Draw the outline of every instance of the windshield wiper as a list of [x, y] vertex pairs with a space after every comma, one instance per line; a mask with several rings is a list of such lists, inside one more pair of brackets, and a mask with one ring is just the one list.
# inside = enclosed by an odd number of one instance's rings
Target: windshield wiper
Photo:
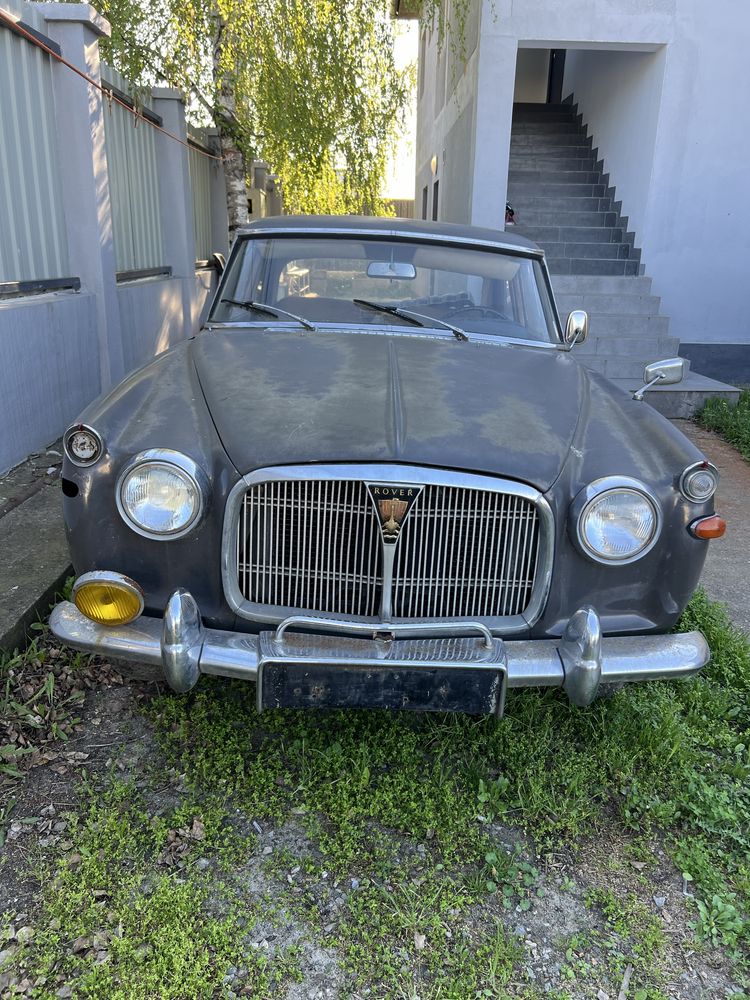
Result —
[[298, 315], [277, 307], [250, 300], [244, 301], [225, 297], [220, 300], [221, 302], [266, 314], [278, 318], [286, 317], [295, 321], [308, 330], [317, 331], [317, 327], [309, 321]]
[[381, 311], [408, 320], [421, 327], [437, 325], [441, 328], [450, 330], [458, 341], [468, 341], [469, 337], [461, 328], [431, 316], [405, 309], [399, 306], [382, 304], [359, 298], [353, 299], [354, 304], [377, 311]]

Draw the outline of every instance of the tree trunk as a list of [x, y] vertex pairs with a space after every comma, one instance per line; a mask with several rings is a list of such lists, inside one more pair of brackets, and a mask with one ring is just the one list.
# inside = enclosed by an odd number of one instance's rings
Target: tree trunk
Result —
[[226, 24], [216, 7], [213, 19], [216, 25], [213, 51], [213, 69], [214, 89], [218, 97], [215, 109], [215, 123], [218, 128], [226, 185], [227, 210], [230, 247], [238, 228], [249, 221], [248, 202], [246, 186], [247, 171], [245, 154], [239, 146], [236, 136], [237, 119], [233, 81], [222, 57], [222, 50]]
[[249, 222], [248, 201], [246, 187], [246, 166], [244, 154], [237, 147], [231, 135], [220, 126], [220, 142], [226, 186], [227, 209], [230, 246], [234, 238], [237, 228]]

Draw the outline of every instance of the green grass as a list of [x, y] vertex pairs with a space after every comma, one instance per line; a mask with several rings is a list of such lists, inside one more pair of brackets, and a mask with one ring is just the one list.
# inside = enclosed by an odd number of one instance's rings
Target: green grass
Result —
[[[281, 957], [273, 969], [264, 957], [248, 948], [247, 937], [262, 912], [267, 916], [269, 901], [240, 902], [210, 871], [199, 872], [189, 865], [176, 871], [161, 861], [172, 831], [191, 825], [184, 813], [157, 818], [149, 816], [135, 786], [113, 779], [103, 794], [89, 788], [87, 812], [77, 820], [72, 814], [68, 836], [76, 848], [53, 862], [40, 864], [36, 874], [44, 888], [43, 917], [33, 938], [15, 955], [18, 966], [32, 969], [39, 988], [34, 997], [53, 997], [58, 983], [74, 983], [76, 997], [106, 997], [112, 1000], [141, 1000], [211, 996], [230, 965], [243, 966], [255, 996], [271, 996], [274, 985], [294, 967], [293, 958]], [[193, 854], [221, 850], [226, 838], [210, 834], [189, 844]]]
[[735, 446], [746, 460], [750, 461], [750, 390], [744, 390], [740, 395], [738, 403], [733, 408], [724, 400], [709, 400], [695, 419], [704, 427], [718, 433]]
[[[253, 849], [253, 841], [237, 835], [238, 826], [290, 822], [304, 829], [310, 849], [303, 859], [278, 852], [265, 861], [266, 878], [278, 887], [277, 905], [293, 909], [304, 928], [320, 928], [336, 879], [348, 892], [330, 931], [314, 933], [334, 950], [353, 990], [368, 986], [372, 997], [409, 997], [424, 1000], [472, 1000], [477, 997], [536, 996], [531, 985], [524, 991], [520, 945], [509, 931], [539, 899], [541, 877], [532, 859], [502, 848], [494, 831], [498, 821], [527, 835], [538, 851], [572, 853], [614, 827], [631, 846], [632, 857], [650, 858], [653, 842], [664, 843], [694, 892], [695, 945], [719, 946], [732, 956], [739, 977], [750, 971], [750, 651], [745, 635], [732, 628], [723, 609], [697, 594], [679, 627], [704, 631], [713, 650], [713, 662], [699, 677], [680, 683], [635, 685], [585, 711], [573, 708], [559, 692], [510, 692], [503, 722], [461, 716], [376, 712], [273, 712], [257, 717], [252, 685], [203, 681], [193, 697], [159, 696], [146, 709], [168, 766], [183, 778], [184, 802], [176, 815], [155, 820], [131, 786], [111, 785], [85, 793], [90, 809], [70, 836], [81, 864], [55, 858], [43, 879], [40, 931], [23, 951], [25, 968], [47, 977], [61, 968], [91, 997], [208, 996], [216, 989], [258, 913], [238, 898], [230, 870]], [[594, 969], [585, 942], [570, 947], [570, 967], [576, 980], [618, 986], [625, 965], [633, 965], [632, 994], [642, 1000], [661, 997], [663, 943], [659, 923], [635, 898], [606, 889], [587, 900], [601, 927], [594, 945], [609, 957]], [[169, 830], [187, 828], [200, 815], [206, 834], [198, 850], [212, 861], [214, 875], [163, 873], [159, 862]], [[96, 933], [101, 911], [115, 914], [111, 925], [123, 928], [103, 967], [90, 954], [70, 958], [70, 941]], [[252, 968], [262, 997], [296, 972], [294, 954]], [[162, 946], [144, 956], [140, 946], [160, 926]], [[285, 874], [298, 865], [293, 896]], [[215, 880], [222, 867], [227, 873], [225, 886]], [[101, 887], [105, 906], [91, 893]]]

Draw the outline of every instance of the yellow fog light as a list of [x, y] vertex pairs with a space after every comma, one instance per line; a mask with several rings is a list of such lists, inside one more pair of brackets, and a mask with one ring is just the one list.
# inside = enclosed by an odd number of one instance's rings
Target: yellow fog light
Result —
[[74, 603], [79, 611], [89, 619], [99, 624], [114, 626], [127, 624], [139, 617], [144, 607], [143, 593], [140, 587], [132, 580], [118, 573], [103, 571], [97, 571], [83, 574], [74, 585], [72, 594]]

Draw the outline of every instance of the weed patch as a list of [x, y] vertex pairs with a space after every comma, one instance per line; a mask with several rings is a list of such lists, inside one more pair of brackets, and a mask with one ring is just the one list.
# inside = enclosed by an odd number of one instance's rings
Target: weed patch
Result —
[[696, 417], [697, 422], [707, 429], [717, 432], [738, 449], [745, 459], [750, 461], [750, 390], [743, 390], [735, 407], [730, 405], [724, 400], [717, 399], [708, 401]]
[[[243, 967], [245, 995], [269, 997], [300, 975], [300, 951], [311, 928], [318, 928], [317, 945], [336, 957], [352, 996], [463, 1000], [485, 997], [586, 996], [600, 988], [617, 993], [626, 972], [634, 998], [660, 1000], [671, 945], [646, 893], [616, 892], [602, 882], [583, 897], [567, 874], [553, 882], [545, 857], [571, 858], [614, 827], [631, 846], [624, 864], [638, 873], [655, 862], [655, 844], [666, 845], [691, 896], [694, 945], [731, 954], [740, 983], [750, 967], [750, 756], [750, 653], [746, 637], [731, 627], [722, 609], [697, 594], [679, 627], [704, 631], [713, 650], [713, 661], [700, 677], [673, 684], [634, 685], [584, 711], [571, 707], [558, 692], [510, 692], [505, 720], [382, 712], [271, 712], [257, 716], [252, 685], [204, 680], [192, 697], [158, 696], [144, 707], [162, 755], [145, 784], [179, 776], [179, 802], [158, 815], [148, 805], [148, 789], [112, 779], [86, 792], [87, 809], [69, 834], [70, 848], [37, 873], [46, 890], [33, 939], [18, 945], [11, 961], [36, 981], [75, 983], [77, 996], [116, 997], [237, 995], [239, 986], [225, 984], [226, 969]], [[550, 887], [563, 914], [565, 897], [576, 897], [597, 926], [567, 933], [554, 982], [534, 984], [523, 927], [546, 902]], [[302, 929], [295, 945], [267, 954], [248, 951], [253, 929], [282, 912], [294, 914]], [[250, 859], [268, 891], [259, 895], [238, 890]], [[297, 827], [306, 846], [283, 847], [283, 830]], [[514, 828], [526, 846], [507, 847], [498, 832]]]

